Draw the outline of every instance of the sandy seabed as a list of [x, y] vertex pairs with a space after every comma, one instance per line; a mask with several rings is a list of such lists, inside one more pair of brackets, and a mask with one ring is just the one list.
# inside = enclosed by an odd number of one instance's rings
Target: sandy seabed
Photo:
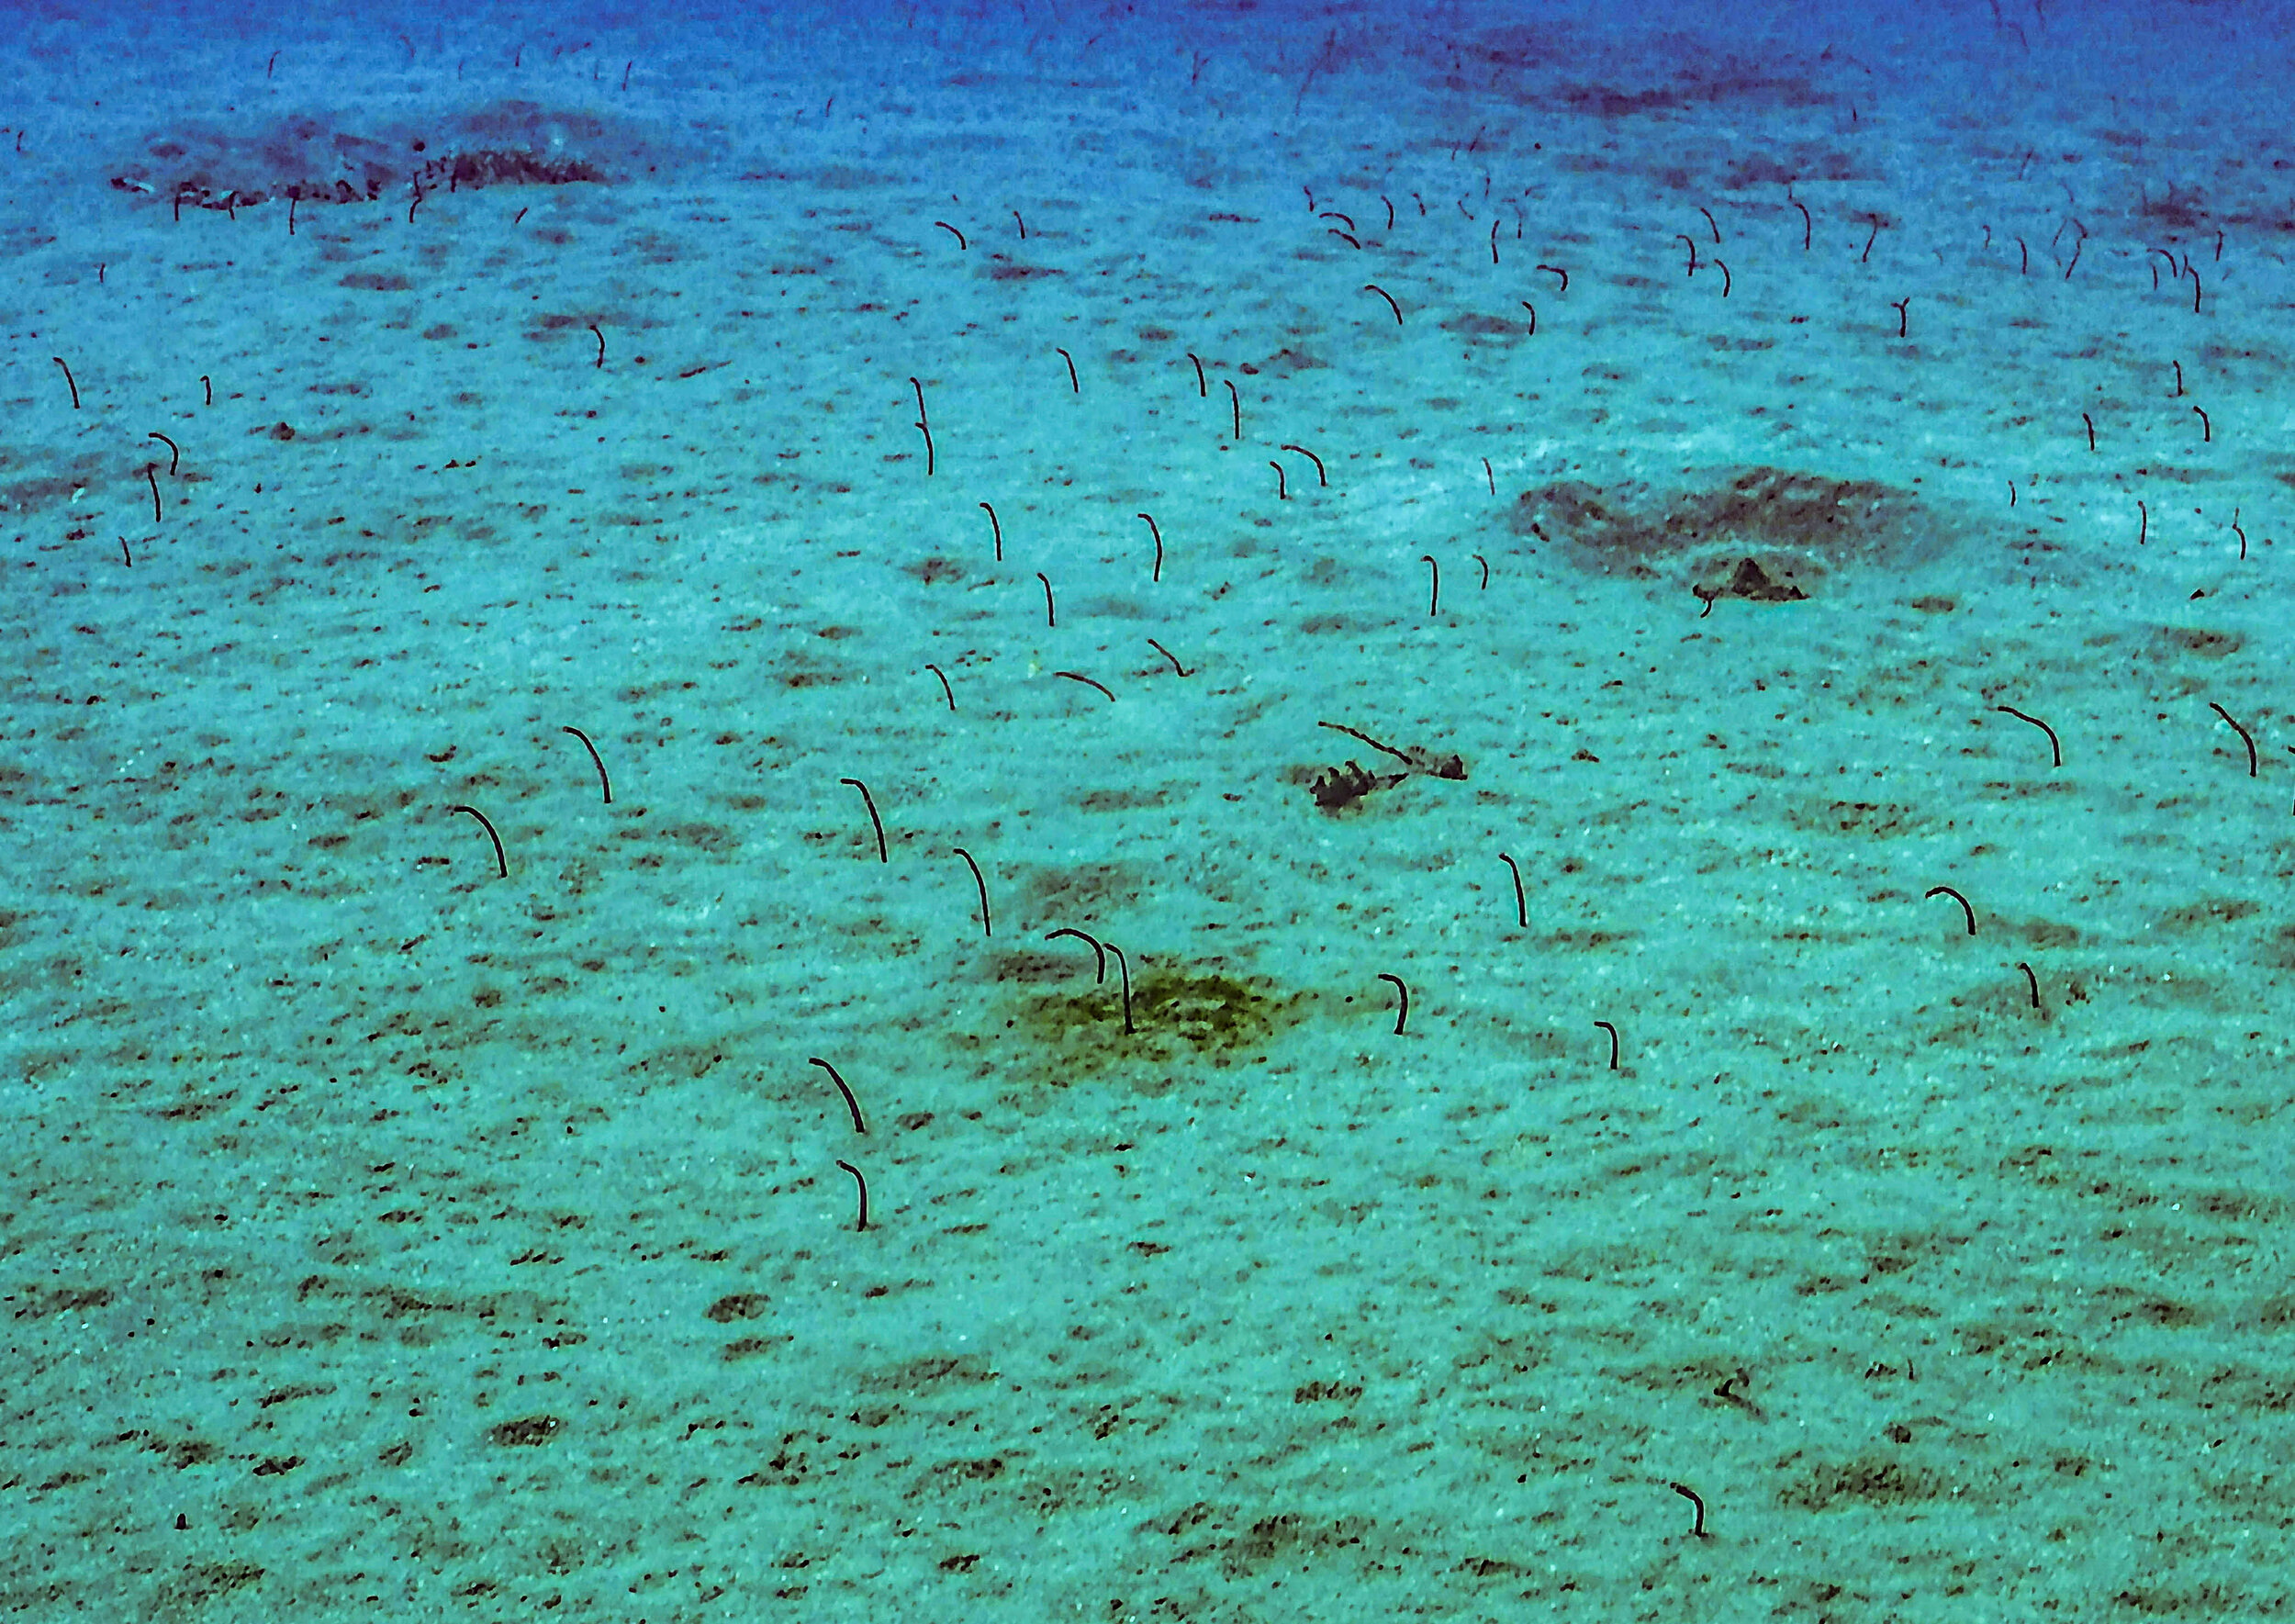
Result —
[[1575, 9], [989, 11], [552, 23], [22, 16], [0, 150], [1, 1100], [11, 1144], [0, 1201], [0, 1607], [27, 1618], [2264, 1618], [2289, 1607], [2295, 1294], [2287, 1283], [2295, 853], [2287, 521], [2295, 473], [2286, 39], [2212, 8], [2056, 6], [1803, 30]]

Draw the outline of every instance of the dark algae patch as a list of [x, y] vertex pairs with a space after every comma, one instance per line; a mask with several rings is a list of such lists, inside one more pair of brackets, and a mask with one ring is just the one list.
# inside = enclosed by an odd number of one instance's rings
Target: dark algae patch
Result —
[[489, 1428], [487, 1436], [493, 1444], [505, 1447], [535, 1447], [547, 1443], [564, 1426], [562, 1419], [548, 1416], [535, 1416], [501, 1423]]
[[284, 199], [334, 205], [407, 199], [412, 190], [450, 192], [504, 185], [549, 186], [644, 181], [673, 161], [637, 123], [511, 98], [465, 109], [388, 115], [323, 111], [292, 115], [265, 122], [196, 123], [157, 131], [115, 162], [108, 179], [114, 190], [150, 196], [162, 205], [230, 211]]
[[1063, 1084], [1127, 1065], [1189, 1060], [1222, 1065], [1255, 1058], [1276, 1036], [1304, 1020], [1305, 994], [1283, 994], [1271, 980], [1208, 964], [1135, 959], [1131, 999], [1134, 1032], [1125, 1034], [1119, 969], [1111, 958], [1104, 982], [1095, 981], [1091, 950], [1079, 947], [1076, 963], [1031, 955], [1024, 980], [1053, 983], [1023, 994], [1013, 1030], [1058, 1055], [1047, 1080]]
[[1903, 565], [1931, 554], [1947, 529], [1913, 491], [1878, 481], [1759, 466], [1714, 472], [1696, 485], [1666, 490], [1640, 481], [1601, 487], [1584, 481], [1559, 481], [1521, 492], [1506, 521], [1513, 533], [1558, 548], [1573, 564], [1592, 573], [1677, 582], [1707, 598], [1730, 597], [1782, 603], [1821, 595], [1828, 579], [1854, 570]]
[[1844, 1462], [1814, 1465], [1806, 1470], [1781, 1493], [1785, 1506], [1819, 1512], [1859, 1506], [1869, 1507], [1901, 1507], [1949, 1497], [1954, 1486], [1935, 1472], [1883, 1456], [1866, 1455]]

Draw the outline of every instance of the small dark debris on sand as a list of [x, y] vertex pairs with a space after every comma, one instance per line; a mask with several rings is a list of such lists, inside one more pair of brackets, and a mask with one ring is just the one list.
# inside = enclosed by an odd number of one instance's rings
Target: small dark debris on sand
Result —
[[1326, 722], [1319, 724], [1351, 735], [1402, 762], [1402, 770], [1381, 774], [1371, 773], [1349, 758], [1342, 767], [1324, 768], [1315, 775], [1308, 786], [1317, 805], [1329, 812], [1353, 806], [1374, 790], [1389, 788], [1414, 775], [1461, 781], [1467, 776], [1461, 757], [1456, 754], [1439, 755], [1418, 745], [1399, 750], [1349, 727]]
[[1808, 594], [1789, 581], [1782, 583], [1773, 578], [1753, 558], [1741, 557], [1726, 582], [1711, 588], [1693, 584], [1691, 591], [1707, 606], [1703, 613], [1710, 613], [1712, 603], [1718, 598], [1740, 598], [1752, 601], [1772, 603], [1806, 600]]

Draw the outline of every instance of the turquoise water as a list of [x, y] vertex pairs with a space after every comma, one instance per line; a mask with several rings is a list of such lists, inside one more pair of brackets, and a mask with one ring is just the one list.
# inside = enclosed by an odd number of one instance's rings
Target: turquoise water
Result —
[[420, 16], [20, 10], [0, 48], [0, 530], [7, 570], [0, 745], [0, 1102], [11, 1136], [0, 1215], [0, 1600], [25, 1618], [2260, 1618], [2289, 1604], [2289, 978], [2295, 975], [2295, 700], [2288, 683], [2289, 187], [2280, 16], [2222, 6], [2008, 6], [1879, 17], [1458, 6]]

